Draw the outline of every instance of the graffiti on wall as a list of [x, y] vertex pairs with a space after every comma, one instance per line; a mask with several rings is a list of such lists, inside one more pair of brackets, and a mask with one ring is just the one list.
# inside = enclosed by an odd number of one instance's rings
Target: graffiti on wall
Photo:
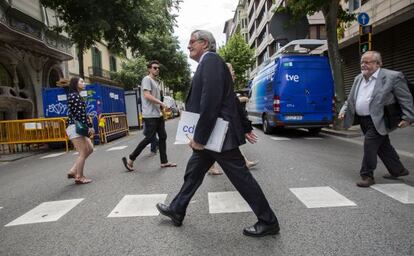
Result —
[[[45, 115], [50, 117], [53, 116], [67, 116], [68, 114], [68, 109], [66, 101], [65, 103], [59, 102], [59, 103], [47, 105], [46, 111]], [[87, 100], [86, 103], [86, 110], [87, 114], [93, 117], [97, 117], [97, 113], [95, 103], [94, 105], [95, 100]]]
[[46, 116], [67, 116], [68, 108], [67, 109], [67, 104], [59, 103], [55, 103], [57, 104], [49, 104], [46, 109]]

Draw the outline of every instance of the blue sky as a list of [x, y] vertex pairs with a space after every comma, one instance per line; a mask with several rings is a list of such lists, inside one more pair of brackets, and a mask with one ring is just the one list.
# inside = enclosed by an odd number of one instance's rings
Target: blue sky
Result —
[[[197, 29], [202, 29], [211, 31], [213, 34], [219, 47], [225, 44], [225, 34], [222, 33], [225, 21], [229, 19], [233, 18], [235, 10], [239, 0], [185, 0], [180, 4], [180, 8], [177, 19], [178, 26], [175, 30], [175, 34], [178, 38], [182, 51], [188, 56], [187, 46], [191, 32]], [[192, 71], [195, 71], [197, 64], [194, 60], [189, 59]]]

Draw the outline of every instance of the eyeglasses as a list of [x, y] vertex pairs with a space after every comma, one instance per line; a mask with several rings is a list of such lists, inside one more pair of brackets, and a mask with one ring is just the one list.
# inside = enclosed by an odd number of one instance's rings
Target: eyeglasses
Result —
[[190, 46], [191, 45], [198, 41], [204, 41], [204, 39], [191, 39], [189, 42]]
[[159, 70], [159, 67], [152, 67], [152, 69], [157, 70]]
[[362, 65], [366, 64], [365, 65], [373, 63], [377, 63], [377, 61], [361, 61], [360, 64]]

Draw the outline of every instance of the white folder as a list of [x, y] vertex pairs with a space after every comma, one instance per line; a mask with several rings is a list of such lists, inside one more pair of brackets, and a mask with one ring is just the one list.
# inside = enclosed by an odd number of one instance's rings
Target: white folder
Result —
[[[188, 144], [189, 140], [187, 137], [193, 138], [195, 131], [196, 126], [200, 116], [199, 114], [186, 111], [182, 111], [178, 125], [177, 130], [175, 144]], [[221, 118], [217, 118], [215, 126], [205, 146], [205, 150], [206, 149], [217, 152], [221, 152], [224, 141], [228, 128], [228, 122]]]

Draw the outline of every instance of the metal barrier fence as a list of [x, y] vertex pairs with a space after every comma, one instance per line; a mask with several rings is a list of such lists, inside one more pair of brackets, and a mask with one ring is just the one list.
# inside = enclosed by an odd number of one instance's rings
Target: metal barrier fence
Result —
[[99, 124], [99, 134], [101, 142], [102, 143], [107, 143], [109, 138], [117, 138], [123, 136], [125, 136], [129, 134], [129, 129], [126, 115], [123, 113], [103, 113], [98, 116]]
[[48, 143], [55, 142], [64, 142], [66, 146], [66, 151], [68, 151], [68, 140], [65, 129], [66, 129], [66, 123], [65, 118], [38, 118], [36, 119], [10, 120], [6, 121], [0, 121], [0, 143], [4, 153], [4, 147], [7, 146], [9, 152], [13, 153], [18, 151], [19, 145]]

